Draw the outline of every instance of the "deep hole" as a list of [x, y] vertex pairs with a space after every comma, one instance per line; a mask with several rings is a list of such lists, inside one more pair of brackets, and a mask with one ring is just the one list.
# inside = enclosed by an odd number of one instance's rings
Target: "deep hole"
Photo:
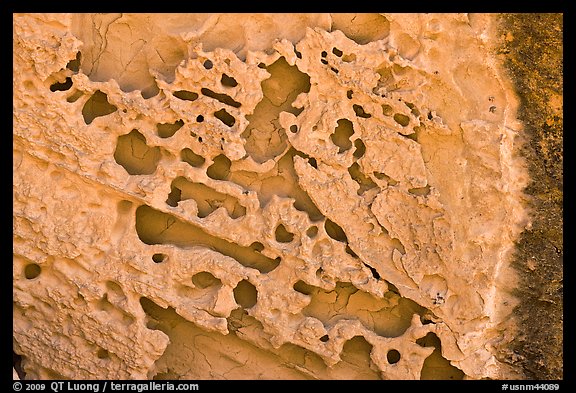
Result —
[[185, 90], [180, 90], [173, 93], [174, 96], [182, 100], [193, 101], [194, 101], [198, 98], [198, 94], [194, 92], [192, 92]]
[[221, 154], [213, 159], [213, 164], [208, 167], [206, 172], [209, 177], [215, 180], [227, 180], [230, 175], [230, 171], [231, 161], [225, 155]]
[[294, 238], [294, 234], [291, 233], [287, 231], [283, 224], [279, 224], [275, 231], [275, 235], [276, 241], [284, 243], [291, 243]]
[[134, 129], [128, 134], [118, 137], [117, 145], [114, 154], [115, 161], [120, 165], [131, 175], [148, 175], [154, 173], [157, 167], [161, 155], [159, 146], [149, 147], [146, 142], [146, 138], [138, 130]]
[[343, 53], [342, 51], [335, 47], [332, 49], [332, 53], [339, 57], [341, 57]]
[[406, 115], [400, 113], [396, 113], [393, 117], [396, 122], [404, 127], [408, 126], [410, 122], [410, 118]]
[[192, 277], [192, 281], [195, 286], [201, 289], [207, 288], [212, 286], [221, 285], [221, 280], [217, 278], [209, 272], [202, 271], [197, 273]]
[[204, 120], [204, 116], [202, 115], [198, 115], [196, 119], [197, 122], [203, 122]]
[[184, 124], [184, 123], [181, 119], [173, 123], [158, 123], [157, 126], [157, 131], [158, 135], [162, 138], [168, 138], [173, 136]]
[[317, 235], [318, 231], [318, 227], [314, 226], [312, 226], [307, 229], [306, 234], [309, 238], [313, 238]]
[[345, 252], [352, 256], [352, 257], [357, 258], [358, 258], [358, 255], [352, 250], [348, 244], [347, 244], [345, 248]]
[[299, 280], [293, 285], [293, 289], [296, 291], [305, 295], [309, 295], [313, 293], [314, 291], [314, 287], [308, 284], [301, 280]]
[[224, 109], [220, 109], [220, 110], [215, 112], [214, 115], [217, 118], [221, 121], [226, 125], [230, 127], [232, 127], [235, 123], [236, 119], [231, 115]]
[[86, 102], [82, 110], [82, 114], [86, 125], [90, 124], [97, 117], [109, 115], [117, 110], [116, 106], [110, 104], [107, 99], [107, 95], [98, 89]]
[[224, 86], [231, 87], [236, 87], [238, 84], [235, 78], [229, 76], [225, 74], [222, 74], [221, 80], [221, 84]]
[[76, 58], [75, 59], [68, 62], [66, 66], [66, 68], [74, 72], [79, 72], [81, 63], [81, 53], [79, 50], [76, 54]]
[[203, 64], [204, 68], [207, 69], [211, 69], [213, 68], [213, 64], [212, 61], [208, 60], [205, 60]]
[[322, 59], [320, 60], [322, 64], [327, 65], [328, 63], [329, 62], [325, 59]]
[[262, 63], [262, 62], [258, 64], [258, 67], [262, 69], [266, 69], [267, 68], [265, 63]]
[[157, 263], [161, 263], [165, 261], [167, 257], [167, 254], [157, 253], [152, 256], [152, 258], [153, 262]]
[[396, 363], [401, 359], [400, 352], [394, 349], [387, 351], [387, 360], [389, 364], [394, 364]]
[[279, 261], [267, 257], [260, 253], [255, 251], [248, 247], [241, 246], [227, 241], [209, 234], [199, 227], [190, 223], [184, 222], [169, 214], [158, 211], [146, 205], [142, 205], [136, 209], [136, 231], [139, 238], [142, 242], [149, 245], [158, 244], [169, 244], [179, 247], [185, 247], [202, 246], [210, 248], [222, 254], [235, 259], [241, 264], [246, 267], [257, 269], [261, 273], [268, 273], [278, 267]]
[[355, 150], [353, 154], [353, 157], [357, 159], [361, 158], [365, 153], [366, 149], [365, 145], [362, 140], [358, 138], [354, 142]]
[[206, 96], [217, 100], [227, 105], [237, 108], [241, 107], [241, 103], [240, 103], [236, 101], [231, 97], [225, 94], [219, 93], [217, 93], [209, 89], [205, 88], [201, 88], [201, 93]]
[[332, 69], [330, 70], [337, 74], [339, 73], [339, 70], [333, 67], [329, 68]]
[[63, 83], [56, 82], [50, 86], [50, 90], [53, 92], [58, 91], [64, 91], [69, 90], [72, 86], [73, 83], [71, 78], [67, 77]]
[[194, 167], [200, 167], [204, 164], [205, 160], [204, 157], [201, 156], [195, 153], [190, 149], [188, 148], [184, 148], [181, 152], [180, 154], [181, 160], [185, 162]]
[[322, 51], [321, 54], [322, 57], [326, 57], [327, 56], [327, 52], [326, 51]]
[[297, 58], [302, 59], [302, 55], [301, 52], [300, 52], [294, 48], [294, 52], [295, 52]]
[[318, 168], [316, 159], [313, 157], [309, 157], [308, 159], [308, 163], [313, 167], [316, 169]]
[[352, 179], [358, 183], [359, 185], [357, 192], [358, 195], [362, 195], [365, 191], [374, 188], [378, 186], [368, 177], [363, 173], [358, 163], [354, 162], [348, 169], [348, 171]]
[[369, 268], [371, 272], [373, 277], [376, 279], [380, 279], [381, 277], [377, 270], [373, 267], [365, 263], [364, 264], [365, 266]]
[[350, 140], [350, 138], [354, 133], [353, 125], [351, 121], [347, 119], [339, 119], [337, 122], [337, 126], [333, 132], [330, 137], [333, 143], [339, 147], [338, 153], [342, 153], [348, 150], [352, 147], [352, 143]]
[[33, 279], [37, 278], [41, 273], [41, 268], [38, 264], [34, 263], [33, 263], [26, 265], [24, 271], [25, 278], [30, 280]]
[[427, 120], [432, 120], [433, 118], [432, 112], [428, 112], [427, 118], [429, 119]]
[[255, 305], [257, 301], [257, 297], [258, 293], [254, 285], [246, 280], [241, 280], [234, 289], [233, 292], [235, 300], [239, 305], [245, 309], [249, 309]]
[[371, 116], [371, 115], [365, 112], [362, 106], [355, 104], [353, 104], [353, 109], [355, 113], [358, 117], [365, 118], [370, 118]]
[[298, 129], [299, 128], [295, 125], [291, 125], [289, 129], [292, 133], [297, 133]]
[[100, 348], [97, 352], [97, 357], [100, 359], [108, 359], [110, 356], [109, 352], [106, 350], [102, 348]]
[[322, 342], [326, 342], [329, 341], [329, 336], [327, 335], [323, 335], [325, 336], [320, 337], [320, 341]]
[[181, 190], [173, 185], [171, 185], [171, 192], [170, 192], [166, 201], [167, 204], [172, 207], [177, 207], [179, 202], [182, 200], [181, 197]]
[[260, 252], [264, 249], [264, 245], [262, 243], [258, 242], [253, 242], [249, 247], [255, 251]]
[[324, 225], [326, 231], [329, 236], [333, 239], [342, 242], [347, 243], [348, 241], [346, 234], [340, 226], [332, 221], [330, 219], [326, 218]]
[[346, 94], [348, 99], [352, 99], [353, 95], [353, 91], [352, 90], [348, 90]]

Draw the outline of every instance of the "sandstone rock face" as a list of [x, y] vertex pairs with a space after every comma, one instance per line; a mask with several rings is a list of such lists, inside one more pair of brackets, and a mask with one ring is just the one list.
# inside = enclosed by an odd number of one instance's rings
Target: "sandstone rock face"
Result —
[[528, 176], [517, 153], [522, 127], [516, 119], [517, 100], [493, 53], [494, 15], [346, 14], [14, 14], [13, 245], [14, 351], [21, 356], [26, 379], [449, 379], [516, 378], [521, 374], [498, 359], [498, 349], [514, 338], [515, 277], [509, 266], [514, 240], [528, 222], [521, 195]]

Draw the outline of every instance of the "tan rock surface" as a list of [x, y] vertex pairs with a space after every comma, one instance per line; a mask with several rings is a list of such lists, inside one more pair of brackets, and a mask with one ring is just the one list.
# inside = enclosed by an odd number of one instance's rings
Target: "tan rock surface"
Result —
[[529, 219], [521, 203], [527, 174], [517, 153], [522, 127], [516, 119], [518, 100], [493, 55], [494, 15], [376, 14], [195, 15], [169, 14], [14, 14], [14, 263], [14, 351], [23, 357], [22, 366], [28, 379], [401, 379], [516, 378], [519, 373], [496, 358], [494, 349], [510, 343], [516, 332], [513, 317], [515, 276], [509, 266], [514, 242]]

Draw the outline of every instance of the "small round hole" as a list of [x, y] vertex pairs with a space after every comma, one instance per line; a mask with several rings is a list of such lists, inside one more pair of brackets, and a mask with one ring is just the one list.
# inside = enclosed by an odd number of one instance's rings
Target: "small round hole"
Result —
[[202, 115], [198, 115], [196, 119], [197, 122], [203, 122], [204, 120], [204, 116]]
[[161, 263], [165, 261], [167, 257], [167, 255], [160, 253], [156, 253], [158, 254], [154, 254], [152, 257], [153, 262], [157, 263]]
[[307, 229], [306, 234], [309, 238], [313, 238], [317, 235], [318, 231], [318, 227], [314, 226], [311, 226], [311, 227]]
[[393, 364], [397, 363], [400, 359], [401, 356], [400, 355], [399, 351], [392, 349], [387, 352], [387, 360], [389, 364]]
[[290, 126], [290, 130], [292, 133], [296, 133], [298, 131], [298, 127], [296, 125], [292, 125]]
[[39, 276], [41, 272], [41, 268], [38, 264], [32, 263], [30, 264], [29, 264], [25, 267], [24, 272], [26, 279], [33, 279]]
[[213, 68], [213, 63], [209, 60], [205, 60], [203, 64], [204, 68], [209, 69]]
[[325, 336], [320, 337], [320, 341], [323, 342], [327, 342], [329, 340], [329, 336], [327, 335], [323, 335]]

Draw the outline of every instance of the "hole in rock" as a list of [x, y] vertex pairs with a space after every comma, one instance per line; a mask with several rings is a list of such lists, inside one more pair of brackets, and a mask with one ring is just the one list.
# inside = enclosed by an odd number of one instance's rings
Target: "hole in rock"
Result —
[[340, 357], [342, 361], [354, 366], [359, 369], [366, 370], [363, 376], [363, 379], [380, 379], [379, 373], [373, 370], [374, 366], [370, 367], [372, 362], [371, 357], [372, 346], [363, 336], [355, 336], [346, 341], [341, 352]]
[[324, 224], [324, 227], [327, 233], [332, 239], [345, 243], [349, 242], [348, 241], [346, 234], [340, 226], [329, 219], [327, 217]]
[[327, 335], [322, 335], [324, 336], [320, 337], [320, 341], [322, 342], [326, 342], [329, 341], [329, 336]]
[[329, 62], [325, 59], [322, 59], [320, 60], [322, 64], [327, 65], [328, 63]]
[[396, 238], [393, 238], [391, 239], [393, 247], [395, 248], [403, 254], [406, 254], [405, 248], [404, 247], [400, 240]]
[[366, 191], [373, 188], [378, 187], [375, 183], [361, 171], [360, 165], [356, 162], [348, 168], [348, 171], [353, 180], [359, 184], [359, 188], [357, 191], [357, 195], [362, 195]]
[[134, 129], [128, 134], [118, 137], [117, 145], [114, 154], [115, 161], [120, 165], [131, 175], [148, 175], [154, 173], [161, 155], [159, 146], [149, 147], [146, 143], [146, 138], [138, 130]]
[[173, 123], [158, 123], [157, 126], [157, 132], [159, 137], [164, 138], [168, 138], [173, 136], [184, 124], [184, 123], [181, 119]]
[[308, 162], [312, 167], [316, 169], [318, 168], [317, 161], [314, 157], [310, 157], [308, 160]]
[[225, 109], [221, 109], [215, 112], [214, 111], [214, 116], [220, 120], [223, 123], [229, 127], [231, 127], [235, 124], [236, 120], [233, 116], [228, 113]]
[[345, 248], [345, 252], [351, 256], [355, 258], [358, 258], [358, 255], [352, 250], [348, 244], [347, 244]]
[[82, 114], [86, 125], [93, 123], [92, 122], [95, 118], [108, 115], [116, 111], [117, 107], [109, 103], [106, 94], [99, 90], [97, 90], [86, 102], [82, 110]]
[[313, 293], [314, 291], [314, 287], [308, 284], [301, 280], [299, 280], [293, 285], [293, 289], [296, 291], [305, 295], [309, 295]]
[[297, 133], [298, 131], [298, 127], [295, 125], [291, 125], [289, 129], [292, 133]]
[[60, 82], [53, 83], [50, 87], [50, 91], [54, 92], [57, 91], [64, 91], [68, 90], [72, 87], [73, 83], [71, 78], [67, 77], [64, 82], [60, 83]]
[[271, 259], [252, 249], [228, 241], [209, 234], [199, 227], [190, 223], [184, 222], [169, 214], [158, 211], [146, 205], [142, 205], [136, 209], [136, 230], [139, 237], [142, 242], [149, 245], [160, 244], [170, 244], [179, 247], [187, 248], [193, 246], [204, 246], [234, 259], [244, 266], [256, 269], [261, 273], [267, 273], [275, 269], [281, 262], [277, 259]]
[[198, 115], [196, 119], [197, 123], [198, 121], [199, 123], [204, 121], [204, 116], [202, 115]]
[[231, 97], [225, 94], [219, 93], [217, 93], [211, 90], [206, 88], [202, 88], [201, 91], [202, 94], [208, 97], [215, 99], [224, 104], [237, 108], [241, 107], [241, 103], [240, 103], [236, 101]]
[[260, 252], [264, 250], [264, 245], [262, 243], [258, 242], [253, 242], [249, 247], [255, 251]]
[[275, 231], [275, 235], [276, 241], [284, 243], [290, 243], [294, 238], [294, 234], [289, 232], [288, 231], [283, 224], [279, 224], [281, 225], [278, 225]]
[[274, 158], [286, 151], [286, 144], [287, 136], [283, 128], [279, 123], [279, 116], [281, 112], [288, 112], [294, 114], [302, 110], [293, 107], [292, 103], [301, 92], [310, 92], [310, 78], [307, 74], [300, 72], [296, 66], [290, 66], [282, 56], [266, 69], [270, 74], [269, 78], [260, 82], [264, 96], [256, 106], [252, 114], [245, 116], [249, 123], [242, 135], [246, 140], [245, 149], [252, 159], [258, 163], [262, 163]]
[[32, 263], [25, 266], [24, 273], [25, 278], [29, 280], [37, 278], [41, 273], [41, 268], [38, 264], [34, 263]]
[[[239, 203], [238, 199], [230, 195], [219, 192], [201, 183], [192, 182], [181, 176], [173, 180], [171, 187], [173, 191], [176, 187], [180, 192], [180, 199], [175, 202], [178, 202], [189, 199], [194, 199], [197, 204], [198, 210], [197, 214], [199, 218], [205, 218], [221, 207], [225, 208], [229, 216], [234, 219], [238, 218], [246, 214], [246, 208]], [[175, 198], [168, 198], [174, 201]]]
[[235, 87], [239, 84], [238, 83], [235, 78], [231, 77], [226, 74], [222, 74], [221, 80], [221, 84], [224, 86], [229, 87]]
[[192, 92], [185, 90], [180, 90], [173, 93], [173, 95], [177, 98], [182, 99], [180, 100], [194, 101], [198, 98], [198, 94], [194, 92]]
[[157, 253], [152, 256], [153, 263], [161, 263], [165, 261], [167, 259], [167, 255], [161, 253]]
[[181, 194], [181, 190], [179, 188], [175, 187], [171, 187], [171, 192], [170, 192], [166, 201], [167, 204], [172, 207], [177, 207], [179, 202], [182, 200]]
[[67, 63], [66, 68], [74, 72], [79, 72], [81, 63], [81, 53], [79, 50], [76, 54], [76, 55], [75, 59], [71, 60]]
[[332, 53], [337, 56], [340, 57], [343, 55], [343, 52], [337, 48], [335, 46], [332, 50]]
[[399, 351], [394, 349], [392, 349], [387, 352], [387, 360], [389, 364], [394, 364], [400, 361], [401, 356]]
[[339, 70], [333, 67], [329, 68], [332, 69], [330, 70], [337, 74], [339, 73]]
[[235, 301], [242, 307], [245, 309], [249, 309], [255, 305], [257, 301], [257, 297], [258, 293], [254, 285], [246, 280], [242, 280], [236, 286], [233, 291]]
[[356, 139], [354, 142], [355, 150], [353, 154], [353, 157], [357, 159], [361, 158], [365, 153], [366, 149], [365, 145], [361, 139]]
[[309, 238], [313, 238], [317, 235], [318, 231], [318, 227], [314, 226], [312, 226], [307, 229], [306, 234]]
[[205, 60], [203, 64], [204, 68], [207, 69], [211, 69], [213, 68], [213, 64], [211, 60]]
[[100, 359], [106, 359], [110, 358], [110, 355], [108, 351], [102, 348], [99, 348], [97, 352], [97, 357]]
[[184, 148], [181, 152], [180, 154], [181, 160], [185, 162], [194, 167], [202, 167], [205, 161], [204, 157], [201, 156], [195, 153], [189, 148]]
[[430, 192], [430, 187], [428, 184], [427, 186], [419, 188], [412, 188], [408, 190], [408, 192], [414, 195], [419, 196], [427, 196]]
[[378, 179], [381, 180], [385, 180], [389, 185], [394, 186], [398, 184], [398, 182], [387, 175], [381, 172], [373, 172], [374, 176]]
[[434, 351], [425, 360], [421, 371], [420, 380], [462, 380], [465, 374], [459, 369], [451, 364], [447, 359], [442, 356], [441, 349], [441, 341], [435, 333], [429, 332], [423, 337], [416, 340], [416, 343], [424, 347], [434, 347]]
[[393, 117], [395, 121], [399, 124], [404, 127], [408, 126], [410, 122], [410, 118], [404, 114], [396, 113]]
[[221, 154], [213, 159], [213, 164], [208, 167], [206, 172], [209, 177], [215, 180], [227, 180], [230, 175], [230, 171], [231, 161], [225, 155]]
[[362, 106], [355, 104], [353, 104], [353, 109], [355, 113], [358, 117], [365, 118], [370, 118], [371, 116], [371, 115], [365, 112]]
[[349, 138], [353, 135], [354, 131], [352, 122], [347, 119], [339, 119], [337, 122], [337, 126], [334, 131], [330, 137], [333, 143], [339, 147], [338, 153], [342, 153], [348, 150], [352, 147], [352, 143]]
[[383, 115], [387, 116], [391, 116], [394, 114], [394, 110], [392, 107], [392, 106], [386, 104], [382, 104], [382, 107]]
[[352, 99], [353, 95], [353, 91], [352, 90], [348, 90], [346, 94], [348, 99]]
[[195, 274], [192, 278], [192, 283], [198, 288], [202, 289], [210, 287], [215, 286], [221, 285], [221, 280], [217, 278], [209, 272], [202, 271]]
[[66, 101], [69, 103], [73, 103], [77, 101], [78, 99], [84, 95], [82, 91], [76, 90], [75, 92], [68, 97], [67, 97]]

